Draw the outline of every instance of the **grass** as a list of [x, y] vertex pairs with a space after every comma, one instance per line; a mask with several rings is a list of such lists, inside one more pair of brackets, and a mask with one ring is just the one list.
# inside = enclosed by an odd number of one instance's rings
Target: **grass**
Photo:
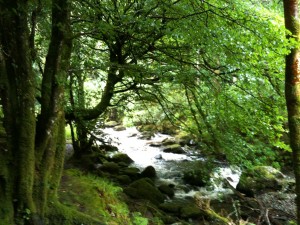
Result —
[[[68, 169], [64, 171], [59, 192], [59, 201], [65, 206], [72, 210], [80, 212], [88, 218], [92, 218], [107, 225], [118, 225], [122, 224], [127, 225], [160, 225], [164, 224], [159, 217], [150, 216], [150, 218], [146, 218], [147, 214], [147, 209], [144, 204], [142, 211], [135, 209], [130, 212], [128, 205], [126, 204], [122, 189], [106, 179], [90, 174], [86, 174], [77, 169]], [[88, 222], [83, 224], [89, 224]]]
[[66, 170], [63, 177], [59, 195], [60, 200], [63, 204], [75, 209], [81, 212], [85, 213], [94, 218], [102, 221], [106, 223], [111, 225], [118, 224], [132, 224], [129, 211], [127, 206], [122, 200], [121, 196], [122, 192], [121, 188], [114, 185], [110, 182], [104, 179], [91, 175], [86, 175], [76, 169], [70, 169]]

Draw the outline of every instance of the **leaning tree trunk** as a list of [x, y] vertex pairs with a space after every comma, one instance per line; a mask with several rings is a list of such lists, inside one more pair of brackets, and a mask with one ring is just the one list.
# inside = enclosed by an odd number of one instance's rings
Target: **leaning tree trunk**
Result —
[[38, 121], [38, 126], [36, 126], [35, 105], [36, 85], [32, 65], [31, 54], [33, 50], [29, 45], [28, 12], [28, 1], [11, 0], [9, 1], [0, 1], [0, 85], [1, 103], [4, 114], [4, 125], [7, 135], [7, 147], [0, 147], [0, 224], [13, 224], [17, 225], [30, 224], [43, 224], [44, 217], [50, 198], [55, 198], [61, 175], [64, 156], [64, 112], [63, 108], [64, 88], [66, 77], [66, 71], [69, 63], [71, 44], [67, 37], [69, 30], [68, 0], [52, 0], [52, 34], [43, 77], [41, 111]]
[[[290, 136], [290, 142], [293, 153], [293, 158], [294, 170], [296, 181], [296, 192], [297, 196], [296, 200], [297, 208], [297, 223], [300, 224], [300, 47], [294, 47], [291, 51], [286, 57], [285, 82], [285, 90], [286, 102], [288, 113], [288, 117]], [[298, 43], [300, 34], [299, 25], [300, 25], [298, 15], [298, 0], [284, 0], [284, 11], [285, 23], [286, 29], [292, 33], [287, 35], [288, 38], [295, 38]]]

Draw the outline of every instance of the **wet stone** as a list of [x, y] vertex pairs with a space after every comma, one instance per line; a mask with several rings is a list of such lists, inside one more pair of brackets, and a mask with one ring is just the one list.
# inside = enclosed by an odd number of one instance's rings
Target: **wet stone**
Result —
[[141, 172], [141, 176], [143, 177], [154, 178], [156, 177], [156, 171], [154, 167], [152, 166], [148, 166]]

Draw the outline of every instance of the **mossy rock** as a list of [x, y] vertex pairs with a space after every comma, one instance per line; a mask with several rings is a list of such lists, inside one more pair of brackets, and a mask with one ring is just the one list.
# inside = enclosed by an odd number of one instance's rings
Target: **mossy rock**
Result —
[[148, 166], [141, 172], [141, 176], [145, 178], [147, 177], [148, 178], [156, 178], [156, 171], [154, 167], [152, 166]]
[[141, 132], [149, 132], [153, 133], [157, 131], [157, 129], [156, 125], [152, 124], [148, 124], [146, 125], [142, 125], [137, 127], [137, 129]]
[[117, 126], [116, 126], [112, 129], [115, 131], [122, 131], [126, 130], [126, 127], [122, 126], [123, 125], [119, 125]]
[[176, 134], [177, 131], [175, 126], [171, 123], [169, 121], [166, 121], [162, 122], [159, 126], [158, 131], [162, 133], [163, 134], [173, 135]]
[[124, 167], [126, 168], [121, 168], [120, 170], [120, 174], [129, 176], [132, 180], [136, 180], [136, 179], [140, 178], [140, 170], [138, 168], [134, 167]]
[[190, 135], [184, 134], [179, 134], [175, 136], [175, 139], [176, 143], [180, 144], [182, 146], [186, 145], [190, 145], [192, 139]]
[[104, 151], [107, 152], [113, 152], [118, 151], [118, 148], [116, 146], [110, 145], [101, 145], [100, 144], [99, 149]]
[[85, 154], [80, 157], [80, 159], [75, 159], [76, 163], [81, 164], [79, 165], [87, 168], [94, 169], [95, 165], [100, 163], [101, 164], [105, 162], [106, 161], [105, 156], [104, 156], [98, 152], [93, 152], [89, 154]]
[[163, 152], [168, 153], [180, 154], [184, 154], [186, 153], [179, 144], [171, 144], [173, 145], [168, 145], [163, 148]]
[[[177, 201], [173, 202], [165, 202], [159, 205], [159, 208], [165, 212], [169, 213], [178, 214], [179, 216], [182, 206], [183, 208], [183, 204], [179, 202], [175, 202]], [[186, 204], [185, 202], [184, 204]]]
[[180, 215], [181, 218], [186, 219], [194, 219], [205, 216], [205, 215], [200, 209], [200, 208], [193, 204], [189, 204], [191, 205], [187, 205], [181, 208]]
[[165, 194], [169, 197], [171, 198], [174, 197], [175, 193], [173, 185], [167, 184], [160, 184], [162, 185], [158, 186], [158, 188], [161, 192]]
[[108, 172], [114, 174], [120, 173], [119, 172], [120, 169], [118, 164], [114, 162], [105, 162], [105, 164], [104, 162], [100, 168], [101, 171]]
[[155, 205], [159, 205], [160, 203], [164, 202], [165, 198], [165, 196], [155, 187], [153, 182], [151, 179], [147, 178], [144, 178], [137, 180], [130, 184], [128, 187], [124, 188], [124, 192], [129, 196], [136, 199], [143, 199], [148, 200]]
[[116, 121], [109, 121], [105, 123], [105, 127], [114, 127], [120, 124]]
[[272, 167], [268, 166], [257, 166], [252, 169], [253, 170], [249, 170], [243, 171], [243, 172], [240, 178], [239, 182], [237, 186], [237, 190], [247, 195], [252, 197], [255, 194], [268, 191], [276, 191], [281, 190], [285, 179], [283, 174], [278, 170]]
[[146, 140], [151, 140], [152, 137], [154, 137], [154, 132], [150, 131], [145, 131], [143, 132], [142, 132], [140, 137], [139, 138], [139, 139]]
[[118, 181], [116, 182], [118, 182], [123, 185], [127, 185], [131, 183], [132, 182], [131, 178], [127, 175], [119, 175], [114, 178]]
[[183, 179], [187, 185], [188, 184], [193, 185], [201, 187], [205, 186], [209, 181], [209, 175], [208, 171], [204, 168], [198, 168], [194, 170], [192, 170], [184, 171], [183, 175]]
[[111, 159], [111, 161], [115, 162], [116, 163], [123, 163], [128, 166], [129, 165], [134, 162], [127, 154], [122, 153], [118, 153], [114, 155], [113, 155]]
[[168, 146], [176, 144], [178, 144], [175, 139], [176, 138], [167, 138], [163, 140], [162, 143], [164, 146]]

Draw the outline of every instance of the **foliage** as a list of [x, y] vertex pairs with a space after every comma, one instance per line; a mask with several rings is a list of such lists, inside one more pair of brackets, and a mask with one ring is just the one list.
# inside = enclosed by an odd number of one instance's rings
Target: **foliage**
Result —
[[121, 189], [104, 180], [91, 175], [85, 175], [81, 172], [74, 169], [66, 171], [66, 175], [65, 179], [67, 180], [66, 185], [61, 188], [60, 193], [60, 201], [65, 204], [75, 208], [80, 211], [83, 211], [95, 218], [101, 218], [101, 220], [106, 222], [113, 221], [126, 224], [130, 222], [129, 214], [128, 210], [126, 206], [120, 199]]
[[148, 225], [148, 219], [141, 216], [141, 213], [137, 212], [138, 213], [134, 213], [133, 216], [133, 224], [136, 225]]
[[70, 169], [65, 171], [62, 182], [62, 185], [59, 191], [59, 199], [64, 205], [77, 210], [108, 224], [148, 224], [148, 219], [143, 217], [140, 213], [136, 212], [130, 213], [122, 197], [122, 190], [121, 188], [102, 178], [87, 174], [75, 169]]
[[287, 120], [283, 92], [284, 66], [284, 55], [288, 53], [290, 46], [295, 44], [283, 38], [284, 34], [283, 19], [279, 10], [273, 5], [255, 5], [249, 2], [233, 1], [226, 4], [222, 1], [213, 1], [203, 5], [207, 12], [179, 22], [172, 32], [164, 37], [163, 43], [177, 46], [170, 51], [164, 51], [160, 56], [160, 61], [151, 63], [153, 69], [157, 71], [162, 82], [158, 85], [150, 87], [150, 91], [144, 91], [141, 105], [136, 104], [129, 115], [135, 121], [142, 115], [143, 121], [162, 122], [166, 117], [182, 129], [197, 136], [198, 142], [205, 144], [208, 151], [218, 154], [225, 154], [228, 160], [239, 165], [250, 166], [254, 164], [272, 164], [277, 167], [281, 152], [289, 151], [288, 142], [284, 142], [282, 138], [287, 133], [285, 124]]

